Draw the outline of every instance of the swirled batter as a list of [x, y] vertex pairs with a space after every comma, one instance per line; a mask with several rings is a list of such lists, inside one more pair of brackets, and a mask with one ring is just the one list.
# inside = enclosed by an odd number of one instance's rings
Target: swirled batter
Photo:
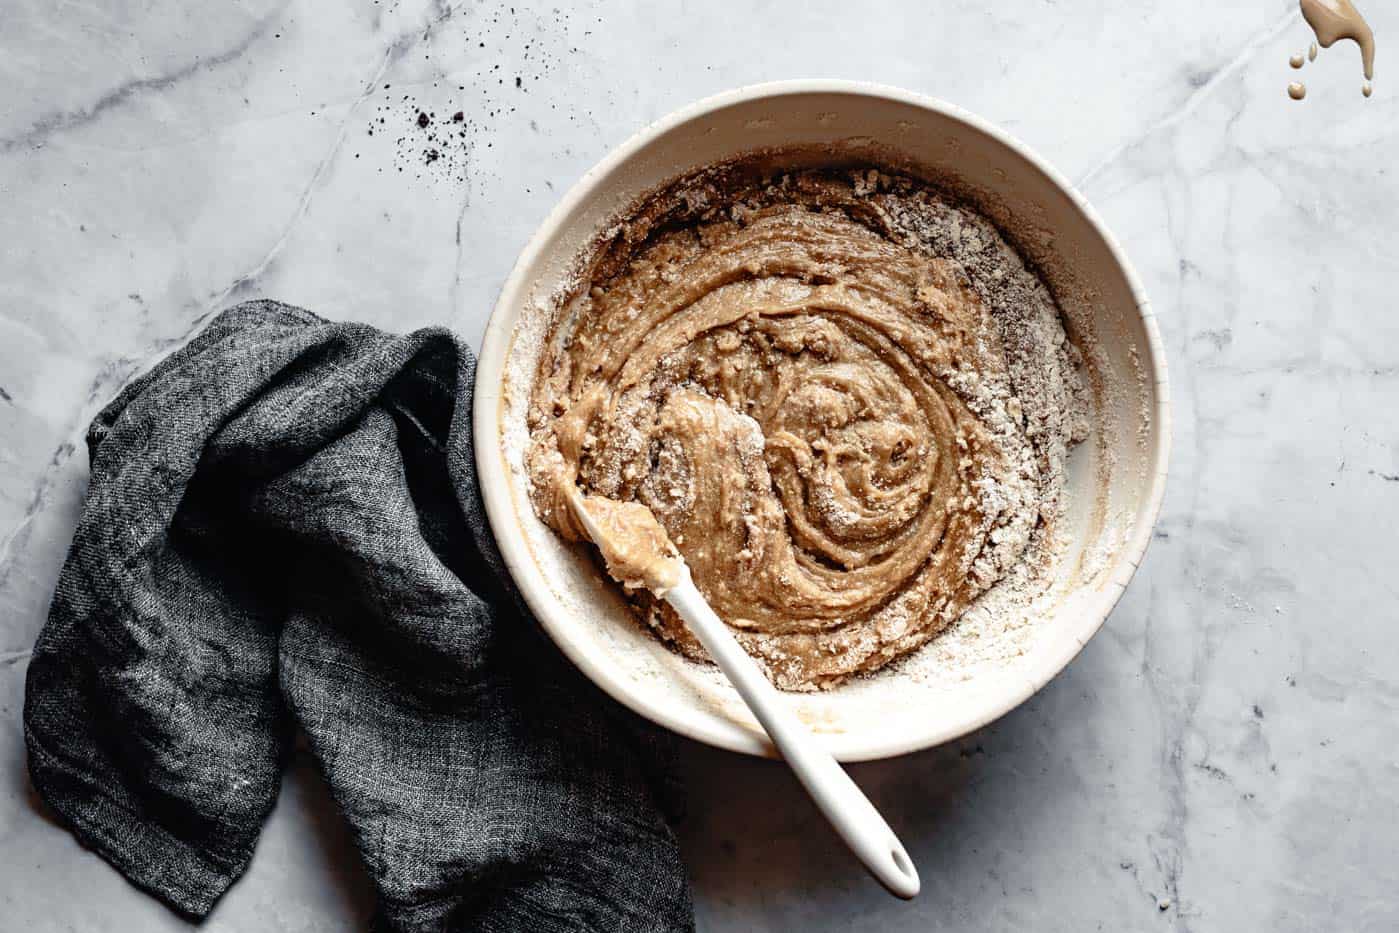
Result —
[[[648, 506], [678, 549], [707, 599], [779, 686], [792, 690], [831, 686], [857, 672], [874, 670], [931, 639], [1034, 550], [1060, 509], [1064, 456], [1086, 432], [1086, 402], [1077, 358], [1048, 293], [988, 222], [915, 180], [874, 170], [810, 171], [770, 177], [755, 163], [730, 165], [678, 181], [640, 204], [593, 254], [584, 286], [560, 307], [532, 389], [528, 464], [534, 508], [565, 539], [583, 539], [568, 503], [577, 492]], [[667, 605], [643, 592], [628, 593], [644, 619], [672, 645], [697, 658], [703, 650]]]

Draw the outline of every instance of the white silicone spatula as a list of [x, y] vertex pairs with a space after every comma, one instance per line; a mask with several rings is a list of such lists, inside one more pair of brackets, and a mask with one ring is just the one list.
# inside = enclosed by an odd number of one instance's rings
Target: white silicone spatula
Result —
[[[918, 873], [901, 842], [866, 796], [829, 753], [821, 747], [734, 638], [695, 585], [682, 559], [676, 557], [678, 582], [666, 588], [652, 586], [657, 596], [666, 600], [684, 620], [743, 699], [815, 803], [851, 850], [890, 892], [906, 900], [915, 897], [921, 888]], [[607, 555], [606, 533], [584, 509], [581, 496], [573, 496], [574, 511], [589, 536]]]

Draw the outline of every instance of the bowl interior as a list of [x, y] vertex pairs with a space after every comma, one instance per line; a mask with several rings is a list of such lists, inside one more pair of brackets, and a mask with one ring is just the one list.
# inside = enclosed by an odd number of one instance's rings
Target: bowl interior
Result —
[[1068, 532], [1073, 544], [1053, 568], [1053, 587], [1035, 615], [1002, 644], [967, 645], [955, 628], [921, 650], [981, 658], [974, 664], [930, 676], [894, 667], [829, 692], [788, 696], [798, 713], [844, 761], [884, 757], [938, 744], [966, 733], [1013, 708], [1060, 671], [1104, 622], [1144, 552], [1162, 495], [1169, 430], [1164, 365], [1158, 334], [1143, 295], [1119, 249], [1069, 183], [1001, 132], [954, 107], [890, 89], [830, 82], [795, 82], [740, 90], [684, 109], [628, 141], [578, 183], [531, 242], [505, 286], [486, 333], [477, 379], [475, 442], [489, 518], [512, 574], [547, 632], [584, 672], [617, 699], [650, 719], [699, 740], [750, 754], [771, 754], [761, 730], [717, 671], [683, 660], [642, 630], [584, 552], [559, 540], [530, 510], [521, 460], [528, 439], [524, 418], [534, 368], [555, 295], [597, 232], [642, 194], [686, 171], [760, 148], [826, 145], [859, 157], [864, 152], [950, 181], [996, 220], [1021, 252], [1036, 263], [1089, 356], [1101, 390], [1094, 437], [1077, 448], [1070, 463]]

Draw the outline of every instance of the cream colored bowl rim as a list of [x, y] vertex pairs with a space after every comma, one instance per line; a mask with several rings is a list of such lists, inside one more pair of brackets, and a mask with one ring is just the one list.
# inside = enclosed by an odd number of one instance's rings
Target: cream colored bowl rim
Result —
[[526, 573], [515, 570], [534, 563], [517, 518], [501, 446], [500, 423], [506, 364], [516, 316], [510, 309], [522, 307], [534, 284], [526, 279], [550, 239], [579, 204], [595, 194], [596, 183], [645, 149], [652, 141], [681, 124], [739, 103], [812, 94], [832, 94], [887, 100], [907, 104], [959, 122], [1007, 147], [1060, 189], [1102, 239], [1132, 293], [1148, 341], [1148, 379], [1155, 383], [1157, 402], [1152, 420], [1151, 453], [1157, 465], [1141, 517], [1121, 549], [1115, 577], [1088, 611], [1083, 612], [1080, 628], [1042, 657], [1025, 678], [992, 701], [927, 730], [894, 738], [849, 739], [834, 750], [840, 760], [855, 761], [894, 757], [955, 740], [995, 720], [1025, 701], [1068, 665], [1106, 621], [1146, 551], [1164, 496], [1172, 428], [1164, 347], [1144, 288], [1119, 244], [1095, 210], [1067, 178], [1025, 144], [989, 122], [957, 106], [932, 97], [877, 83], [832, 79], [794, 79], [748, 85], [701, 99], [651, 123], [614, 149], [576, 182], [529, 240], [504, 284], [485, 331], [475, 383], [473, 433], [478, 475], [488, 519], [506, 565], [525, 600], [553, 641], [580, 670], [614, 699], [648, 719], [694, 740], [748, 754], [770, 755], [772, 751], [736, 727], [724, 728], [702, 714], [678, 715], [651, 707], [633, 685], [608, 666], [596, 664], [570, 640], [568, 611]]

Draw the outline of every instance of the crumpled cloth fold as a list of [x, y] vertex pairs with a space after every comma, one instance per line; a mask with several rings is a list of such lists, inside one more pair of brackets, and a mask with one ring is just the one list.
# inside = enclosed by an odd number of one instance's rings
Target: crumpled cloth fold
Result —
[[449, 332], [432, 328], [401, 337], [356, 324], [332, 323], [288, 305], [260, 300], [220, 314], [199, 336], [129, 385], [95, 420], [88, 433], [92, 477], [80, 521], [28, 671], [24, 723], [33, 786], [78, 838], [141, 887], [183, 914], [200, 919], [247, 867], [300, 730], [346, 819], [376, 889], [376, 928], [396, 930], [693, 930], [689, 890], [671, 827], [663, 742], [576, 674], [521, 611], [487, 526], [476, 481], [470, 429], [474, 358]]

